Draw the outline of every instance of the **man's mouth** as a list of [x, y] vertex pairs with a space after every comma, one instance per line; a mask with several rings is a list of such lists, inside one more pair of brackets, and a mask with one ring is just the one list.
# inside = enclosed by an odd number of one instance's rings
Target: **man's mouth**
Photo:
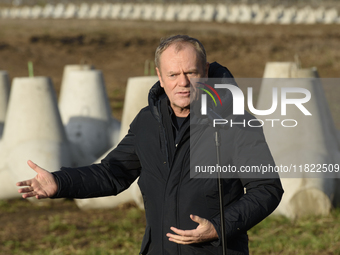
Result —
[[190, 96], [190, 91], [180, 91], [182, 92], [177, 92], [178, 95], [185, 96]]

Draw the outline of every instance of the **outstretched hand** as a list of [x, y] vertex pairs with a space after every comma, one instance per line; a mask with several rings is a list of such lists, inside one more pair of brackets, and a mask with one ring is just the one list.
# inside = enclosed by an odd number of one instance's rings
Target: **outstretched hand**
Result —
[[205, 242], [214, 240], [218, 238], [218, 235], [212, 223], [208, 220], [195, 215], [190, 215], [191, 220], [196, 221], [194, 222], [200, 223], [199, 224], [196, 229], [188, 230], [181, 230], [174, 227], [169, 228], [176, 234], [167, 233], [167, 237], [168, 237], [170, 242], [171, 241], [180, 244], [188, 244]]
[[30, 160], [26, 163], [38, 174], [32, 179], [23, 181], [16, 183], [17, 186], [29, 186], [18, 190], [19, 193], [23, 193], [22, 198], [34, 197], [34, 195], [37, 199], [46, 198], [50, 197], [56, 194], [57, 190], [57, 184], [55, 179], [53, 175], [49, 172], [40, 167], [31, 161]]

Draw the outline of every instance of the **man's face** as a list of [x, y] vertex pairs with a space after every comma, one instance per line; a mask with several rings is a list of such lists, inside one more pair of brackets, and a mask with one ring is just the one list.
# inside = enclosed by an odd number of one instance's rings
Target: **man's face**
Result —
[[176, 116], [181, 117], [186, 117], [190, 111], [190, 78], [199, 78], [207, 76], [208, 67], [208, 63], [206, 63], [206, 71], [204, 72], [202, 64], [198, 58], [195, 48], [190, 43], [185, 43], [179, 51], [176, 48], [176, 44], [171, 45], [160, 55], [160, 71], [157, 67], [156, 70], [160, 81], [161, 87], [163, 87], [170, 101], [171, 106]]

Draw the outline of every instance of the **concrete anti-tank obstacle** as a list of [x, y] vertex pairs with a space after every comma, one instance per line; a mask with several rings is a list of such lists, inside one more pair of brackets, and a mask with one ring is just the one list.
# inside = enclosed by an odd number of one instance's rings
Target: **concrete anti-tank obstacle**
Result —
[[143, 10], [141, 16], [142, 19], [145, 20], [153, 20], [155, 15], [156, 7], [155, 5], [151, 4], [144, 4], [143, 6]]
[[111, 111], [108, 98], [105, 87], [104, 79], [101, 71], [97, 70], [74, 70], [68, 72], [65, 76], [65, 80], [63, 80], [59, 102], [59, 107], [62, 120], [66, 130], [67, 135], [74, 149], [78, 151], [76, 161], [80, 164], [87, 164], [91, 163], [119, 141], [120, 123], [111, 116]]
[[111, 14], [110, 12], [109, 18], [113, 19], [117, 19], [119, 18], [122, 11], [122, 4], [116, 3], [118, 4], [113, 4], [112, 7]]
[[211, 4], [204, 4], [202, 8], [203, 9], [203, 13], [201, 19], [203, 21], [207, 22], [211, 22], [215, 19], [217, 11], [215, 5]]
[[107, 3], [103, 5], [102, 8], [101, 12], [100, 13], [99, 18], [104, 19], [105, 19], [109, 18], [110, 15], [112, 10], [112, 4]]
[[59, 170], [61, 166], [72, 166], [69, 144], [61, 120], [57, 105], [56, 97], [53, 88], [51, 80], [47, 77], [27, 77], [23, 78], [14, 78], [11, 90], [3, 135], [0, 157], [0, 199], [8, 199], [21, 197], [15, 184], [18, 181], [32, 178], [37, 174], [29, 168], [26, 163], [28, 159], [37, 162], [42, 167], [51, 171]]
[[68, 4], [65, 9], [65, 11], [63, 17], [64, 19], [68, 19], [75, 18], [77, 15], [77, 6], [74, 4]]
[[5, 71], [0, 71], [0, 139], [1, 139], [5, 122], [6, 115], [9, 97], [10, 87], [9, 77], [7, 72]]
[[91, 9], [90, 7], [88, 18], [93, 19], [99, 18], [102, 10], [102, 5], [97, 3], [93, 3], [95, 4], [92, 4]]
[[60, 3], [58, 3], [55, 7], [54, 11], [53, 12], [52, 17], [55, 19], [59, 19], [64, 17], [65, 13], [65, 8], [64, 4]]
[[204, 13], [203, 10], [203, 6], [198, 4], [193, 4], [192, 6], [192, 10], [191, 15], [190, 15], [188, 20], [194, 22], [201, 21]]
[[[290, 62], [284, 63], [267, 63], [257, 105], [257, 109], [269, 109], [272, 103], [272, 88], [277, 87], [279, 92], [281, 87], [293, 87], [304, 88], [311, 92], [312, 98], [304, 105], [313, 115], [305, 117], [297, 107], [288, 108], [284, 119], [295, 119], [299, 124], [293, 128], [288, 128], [278, 125], [273, 128], [269, 125], [264, 125], [264, 132], [269, 146], [277, 166], [287, 166], [294, 165], [298, 166], [312, 163], [319, 164], [334, 164], [338, 153], [338, 144], [335, 138], [336, 132], [323, 90], [319, 81], [314, 78], [318, 77], [316, 69], [299, 69], [298, 65]], [[334, 178], [306, 178], [305, 173], [300, 174], [296, 173], [295, 178], [283, 178], [281, 179], [285, 192], [282, 200], [279, 206], [274, 213], [284, 215], [290, 218], [294, 218], [309, 214], [324, 215], [329, 214], [331, 207], [331, 199], [334, 195]], [[266, 116], [266, 119], [282, 119], [280, 109], [271, 114]], [[287, 82], [288, 79], [269, 79], [272, 78], [306, 78], [304, 79], [291, 79]], [[301, 95], [292, 95], [295, 93], [290, 93], [290, 98], [296, 98]]]
[[218, 22], [225, 22], [226, 20], [226, 18], [228, 14], [228, 9], [226, 5], [224, 4], [218, 4], [216, 7], [216, 15], [215, 20]]
[[54, 10], [55, 9], [54, 5], [48, 4], [46, 4], [42, 12], [42, 17], [44, 18], [48, 18], [52, 17]]
[[89, 4], [85, 3], [82, 3], [79, 8], [77, 15], [78, 18], [83, 19], [87, 19], [89, 14], [90, 8]]
[[165, 8], [164, 5], [160, 4], [156, 4], [155, 6], [155, 10], [153, 20], [159, 21], [164, 19], [165, 12]]
[[33, 7], [32, 8], [31, 17], [32, 19], [36, 19], [41, 18], [43, 9], [42, 8], [42, 7], [37, 5]]
[[[143, 107], [147, 106], [148, 102], [148, 94], [150, 89], [158, 80], [158, 76], [146, 76], [144, 77], [137, 77], [129, 78], [125, 95], [124, 108], [123, 112], [121, 133], [120, 137], [123, 138], [127, 134], [130, 124], [138, 113]], [[136, 180], [127, 190], [116, 196], [112, 196], [99, 198], [83, 199], [75, 199], [76, 203], [79, 208], [84, 210], [88, 209], [107, 208], [113, 208], [123, 203], [134, 201], [141, 208], [143, 208], [143, 201], [141, 193]], [[105, 157], [111, 149], [104, 154], [101, 158]], [[101, 162], [98, 159], [96, 163]]]
[[124, 107], [122, 116], [121, 129], [119, 140], [121, 140], [127, 134], [130, 124], [138, 113], [143, 107], [147, 106], [148, 102], [148, 95], [149, 91], [154, 84], [158, 81], [158, 76], [142, 76], [140, 77], [130, 77], [128, 80], [125, 96], [124, 103]]

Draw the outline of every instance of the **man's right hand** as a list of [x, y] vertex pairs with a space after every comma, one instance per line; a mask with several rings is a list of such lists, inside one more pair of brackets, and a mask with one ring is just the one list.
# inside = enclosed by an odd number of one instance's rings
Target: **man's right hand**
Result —
[[56, 181], [53, 175], [49, 172], [43, 169], [31, 161], [29, 160], [27, 163], [37, 174], [34, 178], [29, 180], [23, 181], [16, 183], [17, 186], [29, 186], [18, 190], [19, 193], [23, 193], [22, 198], [34, 197], [34, 196], [38, 199], [51, 197], [56, 194], [58, 188], [57, 185]]

